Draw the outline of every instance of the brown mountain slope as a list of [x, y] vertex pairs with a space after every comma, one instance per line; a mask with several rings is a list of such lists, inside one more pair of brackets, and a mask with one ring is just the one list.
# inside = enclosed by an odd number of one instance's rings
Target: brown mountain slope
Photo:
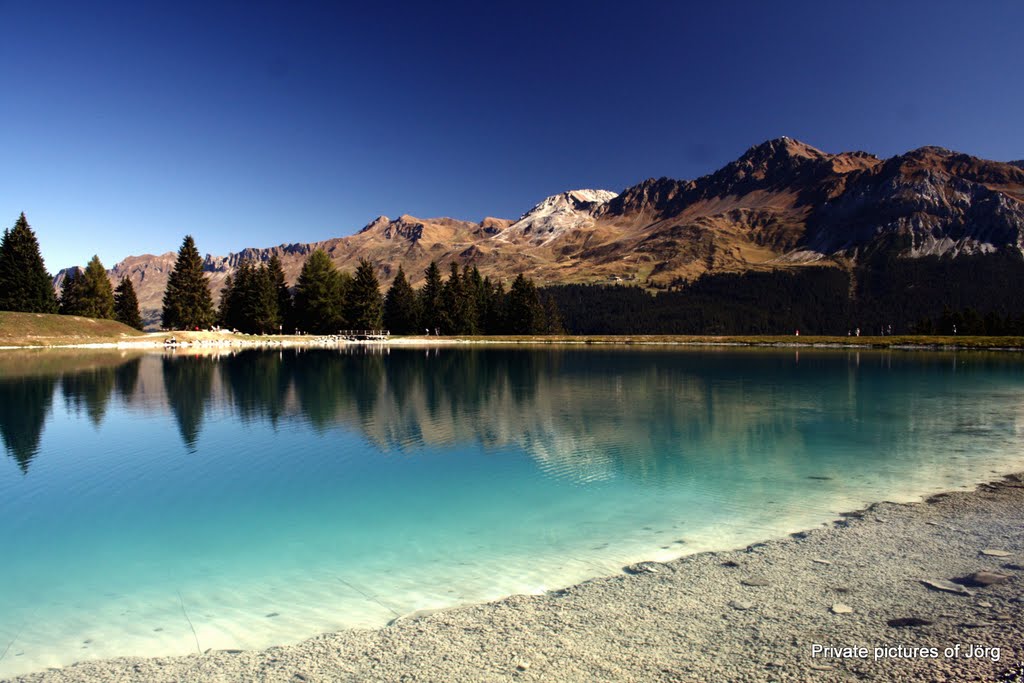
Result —
[[[926, 147], [884, 160], [863, 152], [829, 154], [790, 138], [777, 138], [751, 148], [735, 161], [697, 180], [648, 179], [617, 194], [599, 190], [577, 190], [546, 198], [517, 221], [487, 218], [478, 223], [445, 218], [379, 217], [355, 234], [311, 244], [292, 244], [262, 249], [248, 249], [223, 257], [207, 256], [206, 265], [215, 294], [243, 258], [263, 261], [278, 253], [293, 284], [307, 255], [315, 248], [324, 248], [338, 267], [352, 271], [361, 257], [375, 264], [384, 287], [401, 264], [416, 285], [430, 261], [437, 261], [445, 271], [451, 262], [478, 266], [483, 274], [507, 281], [521, 271], [542, 284], [627, 280], [651, 287], [662, 287], [706, 273], [797, 267], [811, 262], [845, 266], [875, 252], [890, 251], [899, 257], [1014, 251], [1024, 254], [1024, 170], [1013, 164], [988, 161], [936, 147]], [[112, 281], [127, 273], [135, 285], [150, 320], [159, 308], [174, 253], [126, 258], [111, 270]]]

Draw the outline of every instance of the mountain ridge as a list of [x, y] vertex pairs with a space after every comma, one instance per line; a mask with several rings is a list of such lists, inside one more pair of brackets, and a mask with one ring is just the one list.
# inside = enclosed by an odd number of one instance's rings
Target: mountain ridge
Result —
[[[354, 234], [310, 243], [287, 243], [265, 248], [247, 248], [222, 256], [207, 255], [204, 262], [215, 296], [242, 259], [266, 261], [275, 253], [282, 259], [288, 284], [294, 284], [306, 256], [318, 247], [325, 250], [337, 266], [351, 271], [362, 257], [373, 263], [385, 287], [401, 264], [415, 286], [429, 261], [477, 266], [484, 275], [507, 281], [521, 272], [542, 284], [630, 281], [657, 290], [710, 273], [786, 269], [811, 264], [845, 267], [883, 252], [897, 258], [1014, 252], [1024, 256], [1024, 162], [995, 162], [931, 145], [885, 159], [860, 151], [830, 154], [793, 138], [780, 137], [757, 144], [723, 167], [696, 179], [650, 178], [617, 192], [590, 189], [570, 190], [547, 197], [515, 220], [489, 217], [477, 222], [456, 219], [378, 216]], [[108, 271], [113, 282], [127, 275], [135, 285], [145, 316], [154, 321], [175, 253], [126, 257]], [[54, 278], [58, 287], [67, 269]]]

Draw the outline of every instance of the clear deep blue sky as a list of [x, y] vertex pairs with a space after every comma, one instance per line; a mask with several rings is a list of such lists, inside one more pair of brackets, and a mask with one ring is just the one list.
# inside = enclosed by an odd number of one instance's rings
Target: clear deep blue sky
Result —
[[715, 169], [765, 139], [787, 134], [830, 152], [860, 149], [887, 156], [931, 143], [1002, 161], [1024, 156], [1024, 2], [928, 2], [570, 3], [406, 3], [228, 2], [49, 3], [0, 0], [0, 82], [4, 99], [0, 111], [0, 225], [10, 226], [23, 210], [38, 234], [49, 270], [84, 262], [96, 252], [108, 267], [127, 255], [175, 250], [189, 231], [204, 253], [225, 254], [242, 248], [350, 235], [378, 214], [446, 215], [475, 221], [486, 215], [517, 217], [546, 195], [583, 186], [618, 190], [652, 176], [695, 177]]

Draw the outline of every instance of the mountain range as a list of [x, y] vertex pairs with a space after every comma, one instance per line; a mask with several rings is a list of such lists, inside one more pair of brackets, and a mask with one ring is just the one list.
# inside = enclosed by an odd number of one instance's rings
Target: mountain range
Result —
[[[279, 254], [289, 283], [293, 285], [309, 252], [323, 248], [338, 267], [351, 271], [363, 257], [375, 265], [383, 287], [388, 285], [400, 264], [416, 286], [430, 261], [475, 265], [485, 275], [508, 281], [521, 271], [541, 284], [630, 282], [651, 289], [663, 289], [712, 273], [794, 269], [813, 264], [848, 269], [878, 253], [905, 258], [1011, 252], [1024, 255], [1024, 161], [1004, 162], [990, 161], [938, 147], [923, 147], [885, 160], [861, 151], [831, 154], [785, 136], [759, 144], [717, 171], [694, 180], [648, 179], [618, 193], [584, 188], [547, 197], [516, 220], [488, 217], [476, 222], [448, 218], [378, 217], [351, 236], [264, 248], [249, 248], [224, 256], [207, 255], [204, 262], [216, 297], [225, 279], [243, 259], [262, 261]], [[126, 274], [133, 282], [146, 320], [156, 322], [174, 254], [129, 256], [108, 271], [115, 284]], [[54, 278], [58, 287], [68, 268]]]

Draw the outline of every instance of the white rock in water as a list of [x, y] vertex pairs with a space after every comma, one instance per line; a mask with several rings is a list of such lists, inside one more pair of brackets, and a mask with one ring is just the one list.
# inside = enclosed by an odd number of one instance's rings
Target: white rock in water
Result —
[[831, 612], [835, 614], [849, 614], [854, 612], [853, 608], [849, 606], [842, 603], [836, 603], [831, 606]]
[[979, 553], [986, 556], [1004, 558], [1009, 557], [1013, 554], [1005, 550], [995, 549], [983, 549]]

